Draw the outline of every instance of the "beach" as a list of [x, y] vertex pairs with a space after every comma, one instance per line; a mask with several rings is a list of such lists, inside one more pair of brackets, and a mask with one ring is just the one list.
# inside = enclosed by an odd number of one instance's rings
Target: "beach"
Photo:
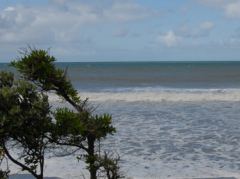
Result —
[[[69, 64], [59, 64], [60, 68], [68, 66], [69, 76], [77, 88], [82, 99], [89, 98], [89, 105], [93, 106], [96, 113], [110, 113], [113, 118], [113, 124], [117, 130], [116, 134], [108, 137], [103, 142], [103, 147], [108, 151], [112, 151], [118, 154], [121, 158], [120, 164], [122, 173], [127, 177], [132, 178], [188, 179], [193, 178], [240, 178], [240, 119], [240, 87], [237, 74], [240, 64], [204, 63], [195, 64], [189, 63], [184, 64], [145, 64], [146, 68], [141, 64], [105, 64], [98, 63], [80, 64], [75, 65]], [[79, 176], [88, 176], [83, 163], [76, 160], [74, 156], [59, 158], [49, 156], [46, 160], [45, 176], [72, 179], [80, 178]], [[63, 106], [60, 99], [52, 94], [49, 99], [54, 106]], [[163, 74], [161, 70], [168, 65], [167, 69], [173, 69], [176, 73], [164, 71], [165, 77], [163, 84], [157, 77]], [[20, 172], [16, 167], [12, 166], [12, 172]], [[192, 68], [198, 73], [191, 76]], [[218, 73], [221, 68], [226, 75]], [[220, 80], [218, 75], [226, 77]], [[130, 78], [123, 78], [127, 73]], [[201, 79], [201, 83], [195, 82]], [[207, 70], [209, 74], [205, 75]]]
[[0, 4], [0, 142], [0, 179], [9, 174], [11, 179], [41, 179], [99, 179], [103, 178], [114, 179], [120, 178], [133, 179], [240, 179], [240, 16], [240, 0], [98, 0], [43, 0], [39, 1], [19, 0], [2, 0]]

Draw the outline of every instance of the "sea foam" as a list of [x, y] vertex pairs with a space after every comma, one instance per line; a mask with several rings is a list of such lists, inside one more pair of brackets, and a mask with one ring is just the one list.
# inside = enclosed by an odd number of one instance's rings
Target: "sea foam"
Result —
[[[239, 118], [240, 104], [240, 89], [144, 89], [124, 90], [108, 90], [96, 92], [89, 92], [87, 91], [79, 93], [82, 99], [89, 98], [91, 104], [98, 107], [95, 112], [98, 113], [110, 113], [113, 118], [113, 125], [117, 128], [117, 133], [103, 141], [103, 148], [118, 153], [121, 158], [121, 171], [127, 176], [135, 179], [150, 178], [170, 179], [231, 177], [240, 178], [239, 168], [240, 170], [240, 122]], [[51, 158], [46, 160], [46, 176], [58, 176], [62, 178], [76, 179], [83, 174], [87, 177], [87, 172], [83, 163], [78, 163], [74, 156], [69, 156], [62, 158]], [[62, 99], [59, 99], [56, 95], [50, 94], [50, 99], [54, 104], [61, 105]]]
[[170, 101], [174, 102], [183, 101], [193, 101], [191, 102], [198, 101], [240, 101], [240, 89], [164, 89], [160, 90], [149, 90], [143, 91], [145, 90], [127, 91], [111, 91], [89, 92], [80, 92], [79, 94], [84, 98], [88, 98], [92, 101], [124, 101], [128, 102], [147, 101], [153, 102]]
[[[98, 101], [92, 103], [97, 106], [96, 113], [110, 113], [113, 118], [113, 125], [117, 128], [117, 133], [103, 141], [102, 147], [108, 150], [118, 153], [121, 158], [121, 171], [128, 177], [136, 179], [143, 179], [141, 178], [152, 179], [157, 178], [164, 179], [168, 178], [172, 179], [228, 177], [240, 178], [239, 168], [240, 170], [240, 122], [239, 118], [240, 102], [213, 101], [173, 102], [163, 102], [139, 101], [135, 102], [117, 101], [110, 101], [106, 102]], [[47, 176], [57, 176], [62, 178], [75, 179], [80, 178], [83, 174], [87, 177], [87, 172], [83, 163], [79, 163], [74, 156], [69, 156], [62, 158], [47, 158], [45, 172]], [[11, 165], [10, 169], [12, 173], [18, 173], [20, 170]], [[54, 98], [54, 100], [61, 102], [60, 99]]]

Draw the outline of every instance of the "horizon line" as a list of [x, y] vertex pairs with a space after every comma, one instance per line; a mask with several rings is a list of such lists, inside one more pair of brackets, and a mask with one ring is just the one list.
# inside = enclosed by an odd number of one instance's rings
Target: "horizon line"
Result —
[[[133, 63], [137, 62], [138, 64], [138, 62], [142, 63], [143, 61], [143, 63], [150, 62], [148, 63], [155, 62], [171, 63], [175, 63], [192, 62], [202, 63], [207, 62], [240, 62], [240, 58], [239, 60], [153, 60], [149, 61], [143, 60], [138, 60], [134, 61], [136, 60], [122, 61], [106, 61], [108, 60], [104, 61], [57, 61], [54, 63], [128, 63], [135, 62]], [[1, 64], [5, 63], [6, 64], [11, 62], [0, 62]]]

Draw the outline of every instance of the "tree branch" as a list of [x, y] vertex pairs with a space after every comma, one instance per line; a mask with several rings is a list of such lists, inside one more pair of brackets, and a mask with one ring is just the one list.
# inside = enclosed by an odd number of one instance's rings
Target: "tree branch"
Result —
[[68, 146], [77, 147], [82, 149], [86, 151], [89, 149], [84, 146], [85, 145], [79, 144], [79, 145], [71, 143], [65, 142], [54, 142], [58, 145], [63, 145]]
[[3, 144], [3, 148], [5, 153], [10, 160], [14, 163], [22, 168], [22, 170], [26, 170], [31, 173], [34, 177], [38, 178], [40, 176], [38, 175], [34, 172], [28, 167], [20, 162], [13, 158], [11, 154], [9, 152], [5, 145], [6, 144]]

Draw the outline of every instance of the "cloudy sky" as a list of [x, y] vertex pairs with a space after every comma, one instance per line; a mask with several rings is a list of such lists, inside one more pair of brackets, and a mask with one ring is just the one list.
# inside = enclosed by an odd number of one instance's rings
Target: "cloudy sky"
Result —
[[29, 45], [39, 48], [50, 49], [51, 54], [57, 57], [59, 61], [149, 61], [162, 60], [166, 61], [175, 60], [240, 60], [240, 0], [37, 0], [1, 0], [0, 7], [0, 62], [8, 62], [17, 56], [17, 51]]

